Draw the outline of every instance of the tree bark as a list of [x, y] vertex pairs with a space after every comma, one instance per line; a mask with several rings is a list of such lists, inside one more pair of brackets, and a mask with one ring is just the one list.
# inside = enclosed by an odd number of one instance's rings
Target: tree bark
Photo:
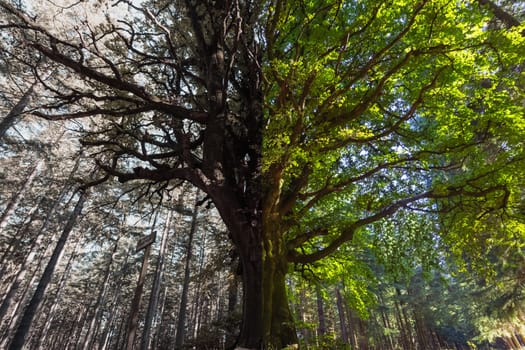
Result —
[[[0, 305], [0, 320], [4, 320], [4, 317], [9, 309], [14, 300], [14, 298], [19, 287], [26, 278], [26, 276], [29, 272], [31, 267], [35, 266], [34, 263], [37, 256], [37, 250], [32, 246], [31, 251], [24, 261], [22, 265], [18, 270], [18, 271], [9, 285], [7, 289], [3, 299]], [[40, 240], [43, 236], [39, 234], [38, 239]], [[37, 247], [39, 246], [40, 242], [38, 242]]]
[[[265, 302], [263, 314], [267, 316], [271, 315], [271, 321], [266, 316], [265, 332], [266, 330], [266, 343], [279, 349], [289, 345], [294, 346], [298, 344], [298, 340], [296, 332], [294, 320], [289, 306], [286, 285], [287, 264], [284, 260], [275, 259], [277, 261], [270, 261], [274, 259], [269, 259], [265, 264], [266, 269], [263, 272], [265, 277], [263, 279], [263, 295]], [[276, 268], [268, 269], [268, 265], [274, 265]], [[266, 302], [266, 301], [270, 295], [272, 301]]]
[[[292, 315], [288, 302], [286, 287], [286, 275], [288, 271], [288, 264], [285, 255], [286, 251], [277, 220], [271, 221], [264, 222], [264, 234], [260, 240], [263, 244], [257, 244], [256, 241], [247, 244], [245, 248], [240, 250], [240, 255], [243, 271], [243, 277], [247, 282], [243, 281], [244, 299], [243, 328], [246, 321], [262, 329], [262, 343], [257, 346], [256, 342], [248, 343], [254, 348], [260, 348], [266, 346], [280, 349], [286, 346], [298, 344], [298, 340]], [[262, 315], [261, 319], [252, 317], [258, 314]], [[251, 335], [255, 334], [253, 329], [250, 329]], [[254, 237], [257, 232], [253, 232]], [[262, 303], [262, 305], [255, 304]]]
[[403, 348], [408, 350], [412, 348], [407, 333], [407, 327], [404, 322], [404, 318], [401, 312], [401, 308], [398, 300], [394, 300], [395, 309], [395, 313], [397, 322], [397, 325], [400, 331], [400, 333], [401, 341], [400, 341]]
[[[159, 348], [158, 343], [159, 338], [161, 338], [161, 332], [163, 324], [163, 318], [164, 310], [166, 302], [167, 287], [164, 287], [161, 293], [160, 299], [160, 303], [159, 320], [156, 331], [156, 333], [153, 337], [153, 344], [151, 348], [153, 349], [157, 349]], [[100, 349], [103, 350], [105, 349]]]
[[282, 233], [278, 228], [279, 220], [263, 220], [261, 210], [246, 210], [231, 204], [235, 200], [227, 201], [228, 195], [223, 197], [217, 196], [216, 206], [229, 228], [231, 237], [239, 255], [242, 272], [243, 309], [240, 332], [237, 342], [238, 347], [248, 349], [263, 349], [267, 348], [280, 349], [288, 345], [299, 344], [292, 315], [288, 302], [286, 287], [286, 275], [288, 271], [287, 251], [282, 237]]
[[114, 319], [117, 318], [120, 313], [118, 306], [119, 306], [120, 297], [120, 293], [114, 292], [113, 300], [112, 300], [109, 314], [109, 318], [107, 321], [105, 329], [101, 337], [99, 346], [96, 348], [100, 350], [104, 350], [108, 348], [109, 341], [112, 334], [113, 333]]
[[263, 296], [262, 279], [263, 275], [262, 260], [262, 255], [261, 248], [255, 246], [253, 250], [246, 247], [240, 247], [239, 252], [243, 271], [242, 275], [243, 297], [243, 314], [241, 328], [238, 343], [239, 346], [247, 349], [263, 349]]
[[360, 343], [359, 339], [360, 335], [358, 327], [353, 316], [353, 313], [348, 304], [349, 303], [345, 303], [344, 306], [346, 311], [349, 334], [350, 345], [352, 349], [359, 349], [359, 343]]

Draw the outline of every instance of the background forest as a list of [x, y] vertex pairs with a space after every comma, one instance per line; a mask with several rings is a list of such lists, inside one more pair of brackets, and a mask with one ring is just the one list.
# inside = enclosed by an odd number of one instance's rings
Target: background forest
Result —
[[[168, 134], [168, 122], [155, 115], [113, 125], [100, 114], [120, 118], [130, 111], [120, 105], [133, 100], [125, 93], [114, 99], [84, 101], [83, 91], [92, 81], [84, 81], [62, 67], [45, 64], [58, 58], [35, 52], [34, 56], [13, 56], [18, 42], [14, 32], [0, 32], [0, 349], [16, 349], [23, 328], [23, 349], [229, 349], [236, 345], [243, 317], [243, 278], [241, 259], [229, 231], [209, 194], [185, 181], [123, 181], [111, 176], [109, 151], [125, 158], [129, 169], [140, 163], [156, 139], [140, 128], [157, 127]], [[310, 180], [312, 188], [325, 181], [319, 174], [345, 172], [351, 165], [365, 175], [348, 175], [362, 189], [323, 201], [309, 210], [298, 227], [309, 226], [305, 257], [313, 254], [346, 224], [349, 203], [370, 212], [385, 213], [352, 233], [351, 244], [341, 244], [326, 258], [306, 262], [290, 259], [286, 279], [286, 293], [301, 349], [516, 349], [525, 348], [525, 212], [523, 180], [523, 83], [522, 63], [523, 41], [523, 2], [491, 2], [475, 1], [490, 19], [482, 29], [503, 29], [516, 43], [508, 57], [499, 57], [503, 68], [491, 66], [495, 77], [472, 79], [464, 96], [449, 96], [460, 90], [438, 91], [428, 105], [440, 106], [442, 96], [462, 99], [469, 116], [468, 130], [477, 148], [464, 147], [460, 114], [422, 129], [433, 131], [434, 152], [421, 151], [413, 165], [391, 157], [406, 154], [412, 136], [401, 135], [386, 151], [381, 148], [386, 139], [368, 135], [365, 127], [340, 134], [306, 155], [306, 148], [296, 150], [283, 177], [290, 194], [306, 172], [317, 177]], [[50, 31], [19, 22], [15, 30], [29, 29], [51, 36], [56, 32], [75, 35], [84, 24], [99, 41], [115, 28], [105, 27], [113, 17], [137, 10], [137, 2], [50, 3], [2, 1], [0, 29], [10, 28], [8, 6], [15, 6], [27, 11], [49, 9], [37, 15]], [[283, 86], [286, 74], [293, 71], [296, 85], [311, 85], [312, 100], [322, 99], [324, 81], [335, 77], [307, 75], [298, 60], [284, 66], [290, 40], [275, 35], [275, 55], [266, 75], [283, 84], [268, 85], [266, 109], [285, 120], [294, 118], [277, 114], [291, 101], [278, 101], [285, 88], [293, 99], [295, 86]], [[371, 74], [424, 74], [425, 66], [394, 72], [402, 63], [387, 55], [361, 77], [372, 93], [362, 93], [372, 114], [405, 113], [414, 125], [426, 121], [398, 98], [389, 101], [396, 108], [380, 110], [379, 93], [389, 83], [380, 76], [377, 86]], [[289, 123], [281, 122], [267, 127], [266, 156], [271, 159], [282, 157], [277, 141], [288, 136]], [[412, 199], [400, 210], [386, 210], [406, 200], [393, 194], [401, 188], [409, 194], [428, 184], [433, 192], [423, 199], [425, 205]], [[130, 322], [139, 274], [145, 257], [148, 261], [136, 322]], [[304, 45], [304, 57], [320, 55], [327, 45], [319, 32]], [[319, 23], [305, 11], [305, 17], [271, 24], [293, 34], [301, 20], [315, 28]], [[163, 1], [151, 1], [145, 16], [162, 34], [164, 24], [150, 11], [167, 9]], [[438, 72], [420, 84], [413, 107], [440, 77]], [[133, 83], [140, 84], [160, 76], [167, 81], [173, 77], [155, 68], [150, 78], [142, 71]], [[502, 199], [496, 193], [477, 186], [489, 180], [499, 192], [501, 179], [509, 186]], [[149, 250], [136, 250], [138, 240], [155, 232], [157, 238]], [[181, 88], [181, 99], [191, 95], [190, 106], [200, 106], [203, 91], [189, 93]], [[94, 58], [123, 73], [129, 68], [110, 64], [111, 55], [102, 54]], [[390, 86], [409, 100], [414, 97], [407, 87]], [[199, 127], [180, 123], [174, 126], [198, 135]], [[50, 47], [60, 44], [75, 58], [77, 46], [51, 42]], [[307, 171], [309, 156], [326, 158]], [[484, 193], [466, 201], [455, 198], [455, 194]], [[341, 94], [335, 103], [342, 109], [351, 97]], [[470, 192], [447, 186], [464, 180]], [[90, 11], [107, 15], [92, 16], [89, 22], [79, 22]], [[409, 170], [433, 175], [408, 178]], [[329, 170], [314, 168], [337, 158]], [[345, 51], [346, 47], [326, 51], [326, 57]], [[424, 54], [445, 55], [437, 46]], [[296, 2], [314, 8], [324, 2]], [[158, 167], [165, 153], [149, 162]], [[269, 3], [267, 11], [274, 12], [279, 1]], [[109, 129], [110, 141], [97, 143]], [[348, 138], [344, 155], [337, 147]], [[472, 64], [455, 57], [454, 65]], [[308, 201], [296, 191], [300, 206]], [[176, 144], [185, 137], [177, 134], [171, 141]], [[185, 74], [198, 81], [191, 67]], [[148, 67], [148, 56], [136, 66]], [[142, 107], [133, 105], [133, 113], [143, 113]], [[99, 49], [86, 44], [94, 57]], [[370, 26], [374, 36], [383, 29]], [[152, 98], [147, 103], [165, 108]], [[362, 159], [374, 164], [369, 171]], [[41, 111], [57, 113], [54, 119]], [[127, 58], [136, 63], [133, 51]], [[337, 64], [350, 64], [340, 57]], [[322, 234], [314, 229], [324, 224]], [[108, 52], [119, 51], [107, 44]], [[340, 183], [353, 184], [347, 177]], [[479, 49], [480, 56], [491, 56]]]

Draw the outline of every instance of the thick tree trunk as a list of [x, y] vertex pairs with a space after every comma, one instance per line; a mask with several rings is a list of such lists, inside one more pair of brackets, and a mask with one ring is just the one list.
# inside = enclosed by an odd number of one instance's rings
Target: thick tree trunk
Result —
[[[271, 315], [271, 319], [265, 318], [265, 331], [267, 343], [279, 349], [289, 345], [294, 345], [298, 343], [294, 320], [289, 306], [286, 287], [286, 281], [287, 265], [283, 259], [269, 257], [266, 256], [265, 266], [274, 265], [275, 269], [266, 269], [264, 272], [263, 294], [265, 302], [265, 306], [264, 315]], [[269, 297], [271, 297], [271, 301], [268, 301]]]
[[266, 239], [264, 245], [265, 249], [259, 244], [246, 244], [239, 249], [240, 260], [242, 265], [243, 303], [243, 316], [241, 330], [238, 345], [243, 348], [252, 349], [281, 349], [285, 346], [299, 344], [292, 315], [288, 302], [286, 284], [287, 263], [282, 253], [282, 242], [276, 239], [272, 240]]
[[262, 279], [263, 275], [262, 258], [262, 252], [260, 247], [256, 247], [252, 250], [248, 249], [242, 249], [242, 246], [239, 253], [241, 259], [242, 269], [243, 301], [243, 315], [238, 345], [243, 348], [250, 349], [259, 349], [263, 348], [263, 297]]
[[478, 0], [478, 3], [483, 6], [485, 6], [493, 13], [496, 18], [505, 24], [507, 28], [509, 28], [520, 25], [520, 21], [516, 18], [510, 13], [506, 11], [495, 2], [488, 0]]

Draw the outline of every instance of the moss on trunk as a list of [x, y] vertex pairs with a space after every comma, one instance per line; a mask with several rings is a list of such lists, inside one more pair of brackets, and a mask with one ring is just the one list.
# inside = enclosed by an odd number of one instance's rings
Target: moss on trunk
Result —
[[275, 240], [276, 235], [272, 235], [274, 239], [265, 239], [263, 246], [253, 246], [240, 252], [241, 260], [243, 267], [243, 286], [244, 290], [243, 305], [243, 317], [241, 331], [237, 346], [249, 349], [281, 349], [289, 345], [298, 344], [294, 320], [288, 302], [286, 286], [287, 263], [282, 248], [282, 242]]
[[286, 288], [286, 275], [288, 271], [288, 264], [285, 257], [285, 246], [277, 226], [278, 220], [265, 224], [263, 264], [263, 290], [264, 314], [263, 318], [265, 343], [273, 348], [278, 349], [294, 344], [298, 343], [294, 320], [289, 306]]

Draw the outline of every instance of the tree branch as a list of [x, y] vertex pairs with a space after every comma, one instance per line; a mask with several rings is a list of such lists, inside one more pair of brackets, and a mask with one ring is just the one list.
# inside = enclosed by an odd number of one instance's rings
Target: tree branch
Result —
[[[425, 192], [406, 198], [397, 201], [384, 207], [376, 213], [360, 219], [345, 227], [337, 237], [325, 247], [311, 253], [300, 254], [295, 250], [290, 250], [288, 256], [289, 262], [305, 264], [312, 263], [325, 257], [333, 253], [342, 245], [352, 239], [357, 229], [391, 216], [401, 209], [406, 207], [412, 203], [425, 199], [439, 199], [452, 198], [461, 196], [470, 197], [483, 197], [491, 193], [502, 192], [502, 196], [501, 201], [498, 207], [489, 208], [493, 210], [506, 208], [510, 192], [505, 185], [495, 185], [485, 189], [476, 191], [469, 191], [462, 187], [450, 187], [445, 191], [437, 191], [433, 190]], [[302, 237], [298, 237], [293, 240], [291, 247], [297, 246], [297, 243], [305, 243], [311, 238], [316, 236], [306, 233]]]

